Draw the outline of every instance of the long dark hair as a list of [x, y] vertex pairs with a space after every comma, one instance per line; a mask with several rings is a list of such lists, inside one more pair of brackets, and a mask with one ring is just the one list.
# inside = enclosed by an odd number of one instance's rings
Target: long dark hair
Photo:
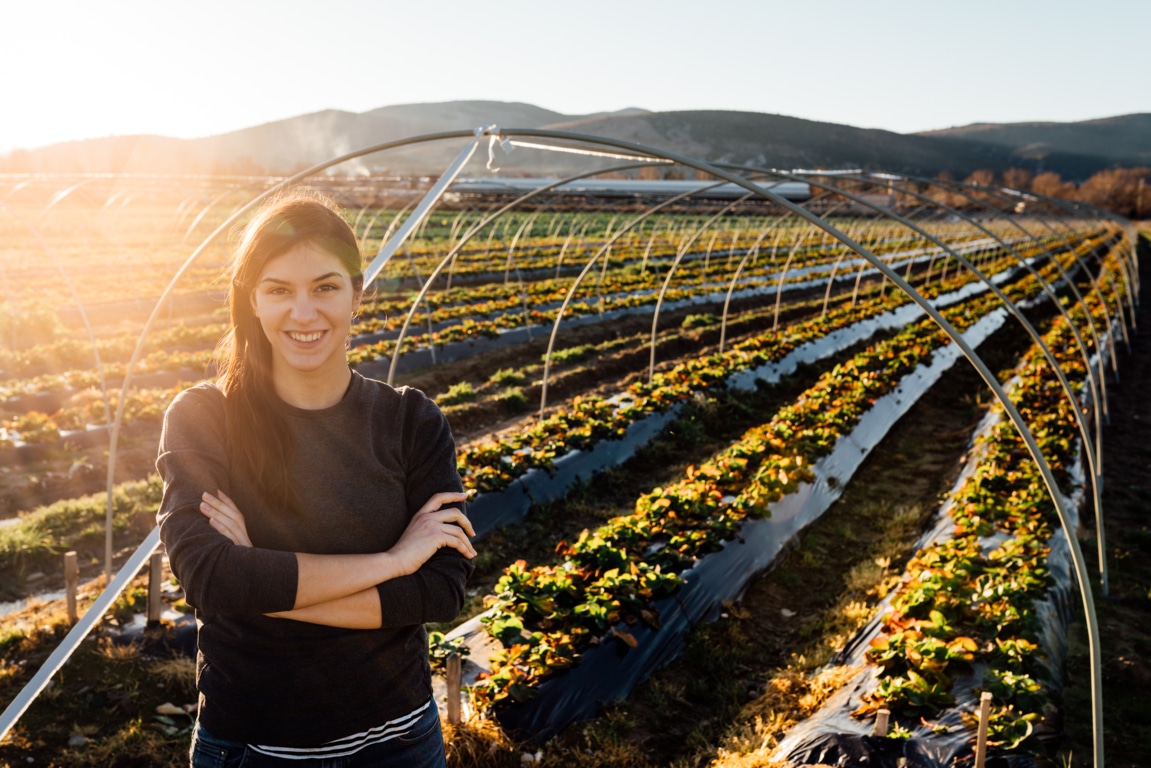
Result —
[[250, 301], [266, 263], [304, 243], [337, 257], [351, 276], [354, 290], [359, 292], [363, 286], [362, 258], [353, 230], [339, 214], [334, 202], [312, 189], [295, 188], [269, 199], [245, 225], [233, 263], [229, 292], [230, 326], [216, 348], [217, 385], [224, 394], [233, 470], [252, 481], [271, 507], [295, 513], [299, 509], [288, 465], [295, 450], [281, 400], [276, 396], [272, 378], [272, 349]]

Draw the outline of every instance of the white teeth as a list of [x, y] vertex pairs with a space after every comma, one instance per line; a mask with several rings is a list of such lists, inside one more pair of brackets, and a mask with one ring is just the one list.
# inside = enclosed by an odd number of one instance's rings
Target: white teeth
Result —
[[294, 340], [305, 343], [315, 341], [320, 339], [322, 335], [322, 332], [305, 333], [293, 332], [288, 332], [288, 335]]

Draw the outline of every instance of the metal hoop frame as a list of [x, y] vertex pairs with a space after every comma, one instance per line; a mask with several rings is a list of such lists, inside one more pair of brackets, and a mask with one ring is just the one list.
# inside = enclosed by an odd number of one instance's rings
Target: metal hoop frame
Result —
[[[992, 372], [952, 325], [918, 291], [868, 248], [810, 211], [728, 169], [673, 153], [629, 142], [568, 132], [537, 129], [502, 129], [492, 128], [432, 134], [377, 145], [340, 156], [302, 171], [257, 195], [235, 211], [207, 237], [181, 265], [159, 298], [142, 331], [127, 367], [111, 433], [108, 483], [111, 488], [119, 432], [123, 419], [126, 396], [133, 372], [158, 313], [180, 279], [199, 255], [236, 221], [277, 190], [300, 181], [328, 168], [361, 156], [397, 148], [445, 140], [472, 139], [471, 149], [486, 137], [492, 142], [521, 137], [614, 149], [655, 162], [670, 162], [702, 172], [745, 189], [749, 193], [775, 205], [806, 221], [861, 257], [914, 302], [937, 324], [976, 369], [1018, 432], [1039, 469], [1067, 536], [1087, 619], [1091, 661], [1095, 765], [1103, 766], [1101, 683], [1097, 625], [1092, 597], [1081, 552], [1053, 475], [1026, 422], [1010, 400]], [[1130, 263], [1134, 263], [1133, 245], [1129, 243]], [[1129, 286], [1137, 284], [1133, 279], [1126, 275]], [[595, 261], [594, 256], [585, 266], [585, 271]], [[1123, 224], [1116, 216], [1105, 216]], [[1131, 227], [1123, 226], [1129, 237]]]

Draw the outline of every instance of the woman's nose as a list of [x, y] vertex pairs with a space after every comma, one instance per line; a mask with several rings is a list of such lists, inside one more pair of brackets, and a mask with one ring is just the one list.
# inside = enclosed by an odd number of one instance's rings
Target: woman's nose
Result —
[[305, 293], [301, 293], [296, 298], [292, 305], [291, 317], [295, 320], [305, 322], [313, 320], [317, 317], [317, 313], [316, 308], [311, 296]]

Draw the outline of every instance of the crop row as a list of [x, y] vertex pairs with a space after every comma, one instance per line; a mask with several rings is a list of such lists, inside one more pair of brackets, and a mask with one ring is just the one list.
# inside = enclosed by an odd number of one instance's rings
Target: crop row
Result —
[[[553, 323], [558, 310], [534, 309], [521, 302], [518, 306], [501, 314], [480, 319], [471, 314], [455, 324], [438, 330], [426, 331], [413, 329], [405, 338], [403, 351], [408, 352], [420, 347], [435, 346], [481, 338], [496, 338], [504, 331], [525, 326], [547, 326]], [[655, 305], [658, 296], [653, 293], [635, 293], [621, 297], [610, 293], [599, 299], [584, 298], [569, 305], [565, 315], [569, 317], [601, 314], [608, 310], [620, 310]], [[391, 357], [397, 344], [394, 339], [384, 339], [355, 347], [351, 353], [355, 362], [365, 362]], [[699, 295], [716, 293], [721, 289], [716, 286], [703, 284], [693, 288], [676, 288], [668, 290], [664, 301], [685, 302]], [[1014, 263], [1016, 257], [999, 250], [995, 255], [998, 265]], [[1019, 250], [1023, 256], [1030, 258], [1042, 251], [1038, 246], [1024, 246]], [[806, 285], [810, 283], [813, 275], [809, 274], [796, 278]], [[1099, 241], [1094, 237], [1086, 244], [1095, 248]], [[396, 327], [400, 321], [393, 317], [391, 327]]]
[[[0, 448], [10, 448], [23, 444], [40, 444], [51, 445], [66, 442], [73, 433], [108, 427], [108, 415], [114, 415], [118, 407], [119, 390], [110, 391], [106, 402], [100, 390], [88, 389], [72, 397], [68, 405], [50, 414], [32, 410], [0, 421]], [[124, 415], [125, 423], [160, 423], [169, 402], [188, 385], [183, 383], [167, 388], [137, 388], [128, 392]]]
[[[528, 324], [547, 324], [554, 320], [555, 309], [567, 291], [562, 281], [549, 281], [531, 287], [530, 300], [510, 287], [488, 285], [463, 290], [452, 289], [450, 301], [437, 293], [429, 297], [429, 302], [444, 302], [450, 306], [436, 306], [431, 319], [434, 329], [430, 334], [423, 330], [427, 315], [421, 317], [421, 329], [407, 337], [406, 349], [500, 335], [500, 331]], [[91, 344], [74, 336], [20, 350], [0, 350], [0, 371], [6, 372], [10, 380], [0, 392], [0, 399], [66, 388], [77, 389], [98, 384]], [[212, 355], [206, 348], [212, 346], [225, 328], [219, 323], [189, 327], [179, 324], [154, 334], [149, 342], [150, 354], [138, 365], [137, 372], [181, 369], [205, 371]], [[597, 299], [581, 298], [568, 309], [569, 316], [597, 314], [612, 309], [653, 305], [656, 298], [654, 292], [643, 292], [630, 283], [636, 278], [614, 274], [610, 279], [600, 280]], [[105, 378], [113, 381], [123, 376], [123, 369], [136, 344], [136, 333], [126, 332], [96, 340]], [[365, 306], [364, 317], [352, 331], [359, 336], [398, 326], [412, 297], [408, 294], [401, 303], [387, 302]], [[379, 359], [393, 353], [394, 342], [383, 340], [361, 344], [351, 353], [354, 364]], [[668, 293], [668, 301], [683, 301], [701, 292], [713, 293], [723, 288], [699, 281], [695, 288], [682, 281]], [[65, 372], [34, 375], [41, 370], [60, 371]], [[1033, 245], [1027, 255], [1039, 251]], [[551, 310], [533, 308], [553, 306]]]
[[[933, 323], [925, 320], [884, 341], [874, 345], [824, 375], [792, 405], [781, 410], [768, 424], [751, 430], [720, 455], [689, 471], [683, 480], [640, 496], [634, 511], [556, 548], [563, 559], [559, 564], [530, 567], [524, 562], [513, 563], [499, 580], [484, 622], [488, 633], [504, 646], [489, 659], [491, 670], [472, 690], [477, 703], [490, 707], [507, 700], [525, 701], [544, 678], [575, 663], [581, 650], [614, 636], [630, 646], [629, 635], [618, 622], [659, 624], [650, 607], [654, 599], [672, 593], [681, 583], [677, 574], [733, 536], [744, 520], [768, 514], [768, 506], [810, 479], [809, 466], [832, 449], [840, 435], [847, 434], [874, 400], [894, 388], [902, 376], [914, 370], [948, 339]], [[961, 330], [982, 317], [982, 311], [964, 306], [944, 310]]]
[[[0, 390], [3, 399], [46, 391], [81, 388], [99, 384], [92, 343], [81, 335], [72, 334], [52, 342], [17, 351], [0, 350], [0, 375], [10, 379]], [[171, 327], [156, 332], [149, 338], [145, 356], [138, 365], [136, 372], [176, 369], [187, 366], [196, 367], [201, 361], [201, 350], [213, 348], [224, 328], [219, 323], [190, 327], [179, 321]], [[104, 338], [97, 338], [96, 347], [106, 379], [121, 378], [137, 343], [138, 333], [127, 332]], [[28, 374], [42, 369], [65, 372], [29, 376]]]
[[[426, 302], [432, 311], [478, 307], [487, 313], [495, 310], [513, 308], [527, 297], [534, 304], [562, 300], [571, 281], [557, 278], [538, 280], [528, 279], [521, 285], [516, 272], [508, 264], [506, 270], [489, 270], [491, 282], [462, 288], [457, 287], [429, 293]], [[601, 260], [600, 272], [613, 275], [609, 293], [659, 288], [663, 270], [677, 253], [673, 251], [665, 257], [639, 257], [625, 248], [614, 246]], [[803, 273], [818, 265], [829, 266], [843, 255], [843, 249], [811, 246], [798, 256], [788, 255], [789, 273]], [[718, 277], [708, 274], [709, 260], [706, 254], [693, 253], [686, 256], [677, 269], [677, 283], [681, 285], [701, 285]], [[361, 313], [367, 317], [390, 317], [405, 314], [415, 296], [415, 292], [406, 292], [402, 295], [366, 302]], [[743, 273], [749, 277], [768, 274], [781, 268], [784, 260], [779, 255], [784, 249], [777, 245], [773, 248], [757, 247], [757, 256]], [[921, 242], [900, 250], [885, 250], [883, 254], [890, 260], [922, 256], [926, 253], [942, 253], [935, 247], [924, 249]], [[987, 247], [993, 242], [986, 238], [950, 238], [950, 245], [955, 248], [970, 251], [977, 247]], [[732, 248], [718, 254], [725, 257], [724, 272], [729, 270], [734, 257], [749, 253]], [[577, 267], [582, 267], [587, 258], [571, 261]], [[635, 269], [636, 262], [651, 268], [650, 274], [643, 268]], [[361, 332], [380, 330], [364, 324]], [[603, 287], [597, 279], [597, 290]], [[497, 279], [502, 271], [505, 279]]]
[[[876, 688], [864, 694], [855, 714], [861, 717], [884, 707], [902, 719], [933, 718], [955, 703], [955, 676], [971, 676], [973, 667], [982, 670], [980, 687], [994, 696], [989, 729], [992, 745], [1004, 750], [1036, 746], [1033, 727], [1051, 712], [1050, 671], [1053, 660], [1042, 658], [1043, 626], [1037, 607], [1053, 586], [1048, 560], [1059, 521], [1041, 475], [1018, 432], [997, 405], [998, 421], [979, 439], [980, 460], [973, 473], [963, 479], [947, 502], [954, 525], [953, 537], [920, 550], [911, 560], [881, 624], [881, 634], [872, 640], [865, 658], [878, 668]], [[1034, 346], [1018, 369], [1009, 398], [1026, 420], [1043, 454], [1062, 485], [1066, 484], [1080, 448], [1072, 409], [1045, 357]], [[1059, 317], [1044, 339], [1064, 373], [1081, 389], [1088, 373], [1067, 324]], [[1094, 306], [1096, 321], [1107, 325], [1101, 306]], [[1083, 314], [1077, 310], [1072, 316], [1082, 322]]]
[[[853, 307], [840, 307], [827, 315], [790, 326], [780, 333], [768, 332], [743, 341], [724, 352], [680, 362], [669, 370], [656, 372], [650, 381], [635, 382], [614, 399], [580, 398], [522, 430], [461, 452], [458, 464], [465, 486], [483, 492], [499, 492], [528, 471], [550, 469], [556, 459], [572, 451], [589, 449], [601, 440], [621, 437], [631, 423], [707, 392], [712, 386], [721, 385], [737, 372], [756, 369], [770, 362], [777, 362], [799, 346], [908, 303], [902, 294], [870, 299]], [[937, 296], [971, 282], [967, 272], [949, 281], [923, 289], [927, 297]], [[1037, 290], [1034, 279], [1029, 277], [1008, 288], [1017, 298]]]
[[[523, 434], [464, 453], [459, 460], [466, 486], [482, 491], [501, 491], [510, 481], [532, 468], [548, 469], [555, 458], [571, 451], [585, 449], [603, 438], [621, 435], [629, 423], [692, 397], [734, 373], [778, 359], [802, 343], [887, 309], [899, 302], [893, 297], [836, 311], [788, 330], [779, 336], [763, 335], [737, 344], [725, 355], [687, 361], [647, 382], [633, 384], [618, 402], [610, 404], [598, 399], [577, 400]], [[70, 404], [50, 414], [32, 410], [7, 419], [0, 434], [0, 448], [22, 443], [53, 444], [67, 438], [69, 432], [106, 424], [103, 399], [92, 387], [72, 395]], [[126, 412], [128, 421], [156, 421], [179, 387], [164, 389], [138, 389], [130, 393]], [[198, 363], [203, 371], [208, 353], [179, 353], [171, 356], [158, 349], [148, 357], [143, 369], [163, 366], [165, 360], [178, 361], [189, 367], [190, 378], [199, 378], [189, 363]], [[165, 332], [159, 341], [186, 343], [201, 338], [202, 330], [177, 326]], [[117, 393], [110, 393], [109, 409], [115, 409]], [[925, 290], [929, 294], [939, 293], [941, 285]], [[958, 281], [971, 280], [966, 272]]]
[[[679, 254], [687, 240], [694, 240], [706, 260], [714, 251], [730, 253], [755, 247], [764, 231], [773, 230], [779, 237], [771, 236], [769, 245], [804, 255], [825, 248], [823, 235], [802, 222], [784, 220], [743, 222], [738, 219], [712, 224], [704, 231], [698, 230], [707, 220], [679, 217], [662, 228], [658, 220], [649, 229], [646, 223], [622, 236], [612, 244], [629, 254], [618, 257], [629, 263]], [[502, 222], [489, 227], [488, 234], [474, 237], [476, 245], [464, 248], [460, 256], [481, 256], [477, 262], [458, 257], [451, 268], [456, 275], [490, 276], [515, 268], [531, 272], [549, 271], [563, 266], [565, 254], [571, 253], [566, 263], [578, 263], [602, 248], [612, 239], [613, 231], [611, 223], [601, 230], [578, 230], [578, 242], [563, 236], [530, 237], [530, 233], [504, 237], [497, 234]], [[875, 253], [884, 254], [922, 242], [898, 224], [866, 222], [862, 225], [846, 220], [841, 223], [843, 230], [867, 241]], [[403, 246], [417, 271], [427, 274], [458, 244], [456, 239], [420, 238], [418, 234]], [[953, 239], [958, 242], [982, 235], [974, 234], [969, 227], [925, 222], [922, 226], [944, 240]], [[503, 269], [492, 269], [488, 261], [500, 252], [491, 248], [494, 239], [509, 253]], [[398, 276], [405, 271], [404, 260], [394, 260], [385, 276]], [[989, 227], [1005, 237], [1017, 236], [1018, 231], [1000, 223]]]

